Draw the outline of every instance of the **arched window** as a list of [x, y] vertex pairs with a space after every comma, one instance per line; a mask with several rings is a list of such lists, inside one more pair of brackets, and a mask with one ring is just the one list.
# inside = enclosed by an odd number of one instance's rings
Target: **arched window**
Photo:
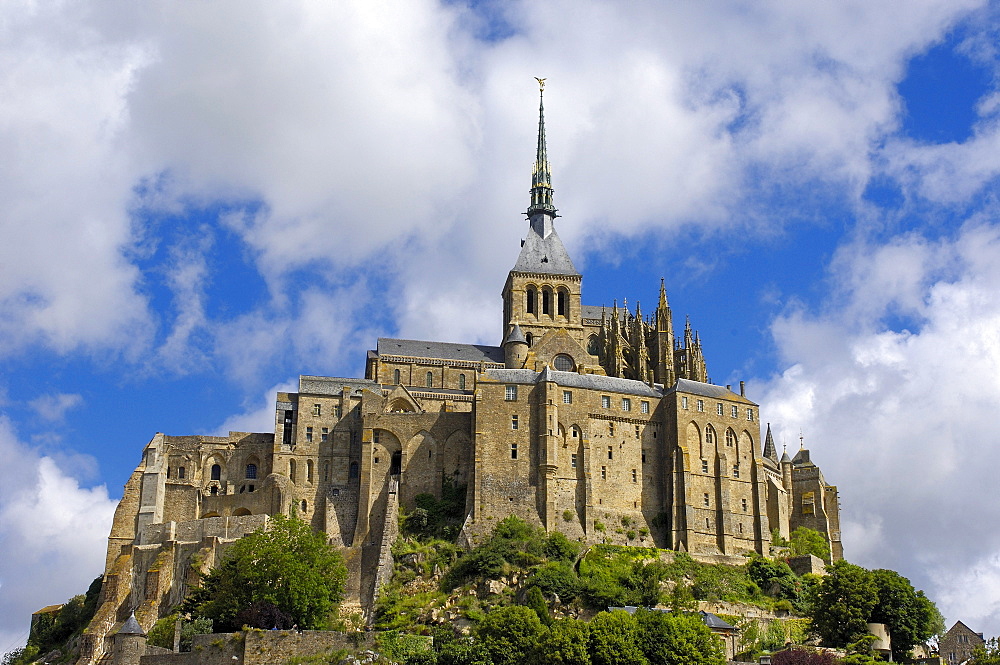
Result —
[[296, 478], [296, 463], [294, 459], [289, 460], [289, 477], [292, 482], [295, 482]]
[[734, 446], [736, 437], [734, 432], [731, 428], [726, 430], [726, 446]]
[[706, 427], [705, 436], [706, 434], [706, 442], [710, 444], [714, 444], [716, 440], [716, 434], [714, 428], [710, 425]]
[[542, 291], [542, 314], [548, 315], [551, 314], [551, 293], [548, 289]]
[[429, 371], [426, 374], [426, 387], [431, 388], [433, 387], [433, 373]]
[[211, 480], [217, 481], [221, 480], [221, 466], [218, 464], [213, 464], [211, 468], [211, 477], [210, 475]]
[[252, 463], [249, 464], [247, 464], [245, 471], [245, 479], [257, 479], [257, 465]]
[[307, 460], [307, 482], [312, 483], [313, 481], [313, 460]]
[[178, 478], [183, 479], [184, 479], [186, 474], [186, 468], [182, 466], [178, 468]]
[[306, 500], [302, 500], [300, 506], [301, 504], [301, 510], [303, 513], [307, 512], [308, 506], [307, 502]]
[[588, 353], [597, 357], [600, 353], [600, 344], [598, 336], [593, 334], [588, 337], [587, 349]]
[[571, 356], [564, 354], [558, 354], [553, 361], [553, 366], [555, 370], [569, 372], [574, 371], [575, 364]]
[[533, 334], [529, 332], [530, 333], [526, 333], [525, 338], [526, 342], [530, 349], [531, 346], [532, 347], [534, 339], [534, 335]]
[[536, 291], [534, 287], [529, 287], [527, 290], [526, 308], [526, 312], [530, 314], [536, 314]]
[[557, 296], [557, 315], [567, 316], [567, 296], [565, 291], [559, 289]]
[[349, 469], [349, 479], [359, 478], [359, 471], [358, 462], [354, 461], [356, 462], [351, 462]]
[[400, 371], [399, 369], [395, 369], [393, 375], [393, 380], [395, 385], [399, 385], [400, 383]]
[[465, 374], [460, 374], [459, 377], [458, 382], [458, 386], [460, 390], [465, 390], [466, 388], [466, 378]]

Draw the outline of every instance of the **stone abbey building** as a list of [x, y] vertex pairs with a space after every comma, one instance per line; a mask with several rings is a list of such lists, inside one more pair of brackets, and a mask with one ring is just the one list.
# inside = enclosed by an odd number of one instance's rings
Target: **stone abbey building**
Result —
[[710, 384], [701, 340], [688, 321], [678, 333], [662, 282], [657, 306], [650, 316], [617, 305], [607, 308], [583, 304], [582, 280], [558, 235], [545, 138], [542, 103], [526, 235], [502, 291], [502, 325], [496, 346], [381, 338], [367, 356], [365, 378], [301, 376], [297, 393], [277, 393], [274, 433], [230, 433], [227, 437], [154, 435], [126, 486], [110, 535], [102, 605], [86, 636], [89, 661], [105, 654], [109, 633], [133, 611], [147, 631], [160, 612], [179, 602], [198, 575], [191, 562], [210, 567], [228, 543], [263, 524], [271, 514], [296, 512], [343, 547], [350, 571], [349, 597], [366, 610], [391, 569], [389, 547], [395, 538], [399, 507], [410, 507], [419, 493], [440, 494], [444, 482], [467, 486], [466, 518], [461, 536], [471, 544], [511, 513], [582, 542], [655, 545], [715, 559], [748, 551], [768, 552], [773, 528], [784, 536], [801, 524], [826, 534], [835, 558], [841, 558], [838, 497], [804, 449], [779, 459], [768, 428], [762, 436], [759, 407], [739, 389]]

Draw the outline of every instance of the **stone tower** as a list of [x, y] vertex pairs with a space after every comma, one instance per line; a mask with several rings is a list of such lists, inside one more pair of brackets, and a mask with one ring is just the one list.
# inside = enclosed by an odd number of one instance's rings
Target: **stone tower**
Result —
[[540, 86], [539, 120], [536, 158], [533, 170], [529, 206], [526, 212], [529, 222], [529, 228], [517, 260], [502, 290], [504, 309], [504, 327], [501, 339], [506, 339], [515, 325], [520, 327], [529, 348], [529, 354], [549, 332], [563, 330], [582, 347], [584, 336], [581, 318], [581, 296], [582, 276], [576, 269], [554, 227], [554, 220], [558, 215], [554, 205], [550, 166], [547, 159], [543, 100], [544, 80], [539, 80]]

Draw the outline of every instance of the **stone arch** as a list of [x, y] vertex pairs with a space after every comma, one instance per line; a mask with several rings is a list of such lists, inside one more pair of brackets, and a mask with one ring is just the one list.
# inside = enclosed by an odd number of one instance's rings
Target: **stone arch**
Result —
[[209, 511], [207, 512], [206, 512], [201, 515], [201, 519], [204, 519], [216, 517], [220, 517], [220, 513], [213, 511]]
[[526, 313], [537, 317], [538, 313], [538, 296], [537, 298], [538, 291], [537, 286], [533, 284], [529, 284], [526, 289], [526, 298], [525, 309]]
[[244, 516], [252, 514], [250, 510], [244, 507], [240, 507], [233, 512], [233, 516]]
[[440, 488], [440, 481], [441, 467], [437, 457], [440, 453], [438, 444], [434, 436], [426, 430], [421, 430], [409, 439], [401, 452], [401, 463], [403, 473], [408, 473], [407, 482], [408, 492], [414, 495], [422, 493], [430, 493], [438, 495]]
[[570, 301], [569, 292], [566, 287], [561, 286], [556, 289], [556, 314], [563, 317], [570, 317]]
[[600, 356], [601, 349], [600, 346], [600, 340], [597, 334], [592, 334], [588, 337], [587, 344], [587, 351], [590, 355], [595, 356]]
[[471, 463], [471, 441], [468, 433], [463, 430], [459, 429], [451, 433], [446, 439], [440, 451], [439, 465], [445, 477], [449, 478], [457, 485], [467, 484]]

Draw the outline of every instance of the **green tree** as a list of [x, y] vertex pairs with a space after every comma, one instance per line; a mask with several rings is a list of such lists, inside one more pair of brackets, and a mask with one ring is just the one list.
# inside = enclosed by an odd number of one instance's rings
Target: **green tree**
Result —
[[589, 641], [589, 628], [587, 623], [576, 619], [569, 618], [555, 620], [541, 637], [537, 647], [534, 662], [555, 665], [590, 665], [591, 661], [588, 647]]
[[974, 648], [971, 660], [966, 665], [1000, 665], [1000, 641], [995, 637], [988, 640], [985, 645], [978, 646]]
[[793, 531], [790, 535], [789, 545], [792, 555], [799, 556], [810, 554], [814, 555], [829, 563], [831, 559], [830, 547], [828, 542], [823, 534], [815, 530], [800, 526]]
[[539, 588], [535, 586], [531, 586], [528, 590], [526, 597], [526, 601], [525, 605], [531, 609], [536, 613], [543, 624], [548, 625], [552, 622], [548, 606]]
[[539, 641], [545, 629], [537, 614], [530, 608], [522, 606], [509, 606], [492, 610], [484, 617], [477, 628], [476, 635], [492, 661], [496, 665], [521, 665], [535, 652]]
[[809, 605], [809, 614], [813, 627], [827, 646], [842, 647], [857, 640], [868, 633], [867, 624], [878, 599], [878, 589], [873, 576], [868, 570], [842, 560], [827, 566], [827, 574], [812, 591], [813, 597]]
[[638, 625], [634, 616], [622, 610], [598, 613], [590, 623], [589, 628], [591, 662], [595, 665], [647, 665], [648, 662], [639, 644], [638, 637]]
[[677, 614], [653, 611], [641, 610], [636, 613], [636, 620], [638, 627], [638, 642], [650, 665], [725, 665], [726, 660], [722, 643], [711, 631], [696, 614]]
[[879, 569], [871, 572], [877, 588], [878, 602], [873, 609], [869, 622], [885, 624], [890, 637], [894, 662], [904, 661], [914, 646], [943, 631], [943, 620], [935, 605], [920, 591], [915, 590], [908, 579], [891, 570]]
[[231, 546], [220, 565], [204, 576], [200, 587], [192, 591], [181, 610], [196, 616], [212, 619], [216, 630], [222, 632], [236, 630], [245, 625], [261, 628], [298, 626], [304, 629], [326, 628], [332, 610], [342, 596], [346, 577], [346, 569], [339, 553], [329, 544], [324, 533], [315, 531], [303, 520], [278, 515], [272, 518], [268, 526], [240, 539]]

